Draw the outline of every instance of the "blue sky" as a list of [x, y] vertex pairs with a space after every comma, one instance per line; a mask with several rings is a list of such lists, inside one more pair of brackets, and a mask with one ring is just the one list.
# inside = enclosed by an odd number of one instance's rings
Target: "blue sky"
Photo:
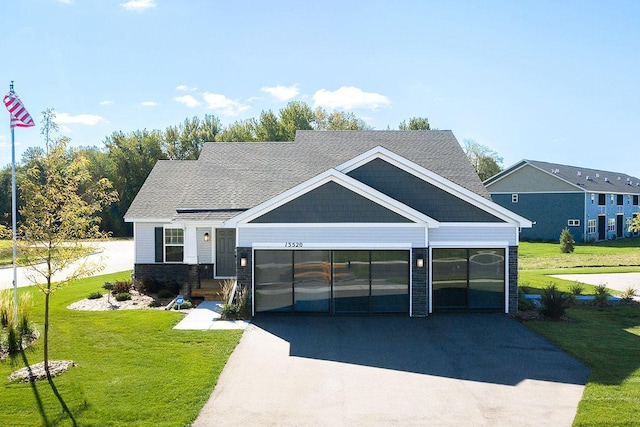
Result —
[[[640, 1], [510, 1], [335, 1], [99, 0], [24, 0], [0, 2], [0, 14], [4, 19], [0, 46], [4, 58], [0, 73], [0, 92], [7, 93], [10, 81], [39, 126], [41, 111], [51, 106], [57, 112], [61, 133], [70, 137], [73, 145], [100, 145], [112, 132], [167, 128], [193, 116], [216, 115], [225, 124], [259, 115], [263, 109], [277, 111], [293, 99], [303, 101], [314, 107], [352, 111], [376, 129], [396, 128], [401, 121], [414, 116], [428, 116], [433, 128], [452, 130], [460, 142], [470, 138], [498, 152], [506, 167], [524, 158], [623, 172], [640, 178], [637, 129], [640, 117]], [[18, 160], [24, 148], [43, 144], [38, 129], [16, 129]], [[10, 163], [10, 135], [7, 112], [5, 126], [0, 128], [0, 166]]]

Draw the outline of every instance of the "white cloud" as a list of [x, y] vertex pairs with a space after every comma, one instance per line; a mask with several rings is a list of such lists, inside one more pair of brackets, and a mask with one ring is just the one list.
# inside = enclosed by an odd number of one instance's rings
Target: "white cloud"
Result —
[[155, 0], [130, 0], [119, 5], [127, 10], [141, 12], [147, 9], [156, 7], [156, 3]]
[[178, 85], [176, 88], [176, 90], [185, 91], [196, 91], [197, 89], [198, 88], [192, 87], [187, 86], [189, 85]]
[[203, 96], [208, 108], [215, 110], [220, 111], [221, 114], [228, 116], [235, 116], [251, 108], [249, 106], [241, 103], [237, 101], [232, 100], [221, 94], [217, 94], [205, 92]]
[[381, 108], [390, 106], [391, 102], [388, 97], [375, 93], [365, 92], [358, 88], [354, 87], [348, 87], [344, 86], [334, 91], [330, 91], [323, 89], [317, 90], [313, 96], [314, 103], [314, 107], [324, 107], [334, 109], [338, 109], [351, 110], [355, 108], [361, 108], [375, 110]]
[[275, 98], [280, 101], [285, 101], [289, 100], [293, 98], [299, 94], [299, 90], [297, 85], [287, 86], [278, 85], [274, 87], [262, 87], [259, 91], [265, 92], [269, 94]]
[[175, 97], [174, 100], [185, 105], [190, 108], [194, 108], [200, 106], [201, 102], [197, 100], [191, 95], [185, 95], [183, 96]]
[[107, 120], [100, 116], [96, 115], [88, 114], [70, 115], [67, 113], [56, 113], [56, 123], [61, 124], [81, 124], [89, 126], [93, 126], [102, 123], [108, 123]]
[[104, 100], [99, 103], [101, 105], [110, 105], [114, 104], [114, 101], [108, 100]]
[[157, 102], [153, 101], [143, 101], [145, 102], [141, 102], [140, 106], [141, 105], [145, 107], [154, 107], [160, 105]]

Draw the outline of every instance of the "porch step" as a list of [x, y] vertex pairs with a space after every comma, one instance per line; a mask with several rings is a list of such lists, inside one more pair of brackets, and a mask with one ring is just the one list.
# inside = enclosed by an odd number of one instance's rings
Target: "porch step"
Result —
[[222, 300], [222, 293], [220, 289], [213, 289], [197, 288], [191, 290], [191, 297], [199, 298], [203, 298], [207, 301], [218, 301]]
[[191, 291], [191, 296], [198, 298], [203, 298], [208, 301], [218, 301], [223, 300], [222, 285], [225, 280], [217, 279], [202, 279], [200, 283], [200, 288], [193, 288]]

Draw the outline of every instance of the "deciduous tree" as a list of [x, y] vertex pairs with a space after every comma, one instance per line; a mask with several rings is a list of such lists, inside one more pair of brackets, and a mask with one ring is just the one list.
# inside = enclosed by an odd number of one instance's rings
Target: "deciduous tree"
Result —
[[484, 181], [502, 170], [501, 163], [502, 165], [503, 159], [496, 152], [485, 146], [474, 141], [474, 140], [467, 139], [463, 141], [463, 149], [469, 160], [472, 164], [482, 181]]
[[430, 125], [427, 117], [413, 117], [409, 119], [408, 124], [403, 120], [399, 125], [399, 130], [430, 130]]
[[43, 341], [45, 370], [49, 376], [49, 304], [51, 295], [54, 291], [78, 278], [86, 276], [101, 269], [101, 265], [85, 262], [76, 262], [95, 250], [82, 242], [86, 239], [94, 239], [106, 237], [99, 227], [100, 218], [98, 214], [105, 207], [117, 199], [117, 193], [112, 191], [110, 182], [105, 178], [93, 180], [87, 169], [87, 160], [81, 156], [69, 157], [66, 150], [67, 138], [61, 138], [49, 146], [49, 153], [43, 157], [41, 163], [29, 168], [21, 182], [22, 205], [20, 209], [21, 223], [19, 230], [21, 250], [25, 257], [27, 267], [27, 276], [45, 295], [45, 307]]

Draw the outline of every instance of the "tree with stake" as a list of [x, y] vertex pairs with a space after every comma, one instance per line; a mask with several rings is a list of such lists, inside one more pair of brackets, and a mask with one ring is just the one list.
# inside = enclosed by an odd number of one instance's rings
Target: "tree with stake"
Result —
[[562, 253], [573, 253], [574, 249], [575, 241], [571, 233], [568, 228], [564, 228], [561, 233], [560, 238], [560, 249]]
[[40, 161], [27, 170], [20, 187], [22, 199], [20, 212], [22, 219], [20, 229], [22, 250], [26, 258], [27, 278], [45, 294], [45, 307], [43, 341], [44, 355], [44, 368], [49, 378], [49, 301], [53, 292], [79, 278], [87, 276], [101, 270], [102, 266], [98, 263], [89, 263], [85, 257], [97, 249], [92, 245], [85, 243], [85, 239], [98, 239], [108, 237], [99, 228], [100, 218], [97, 214], [106, 206], [117, 200], [117, 193], [111, 189], [111, 183], [105, 178], [93, 182], [87, 168], [87, 160], [81, 156], [67, 152], [66, 147], [69, 139], [62, 137], [53, 142], [46, 141], [49, 151]]

